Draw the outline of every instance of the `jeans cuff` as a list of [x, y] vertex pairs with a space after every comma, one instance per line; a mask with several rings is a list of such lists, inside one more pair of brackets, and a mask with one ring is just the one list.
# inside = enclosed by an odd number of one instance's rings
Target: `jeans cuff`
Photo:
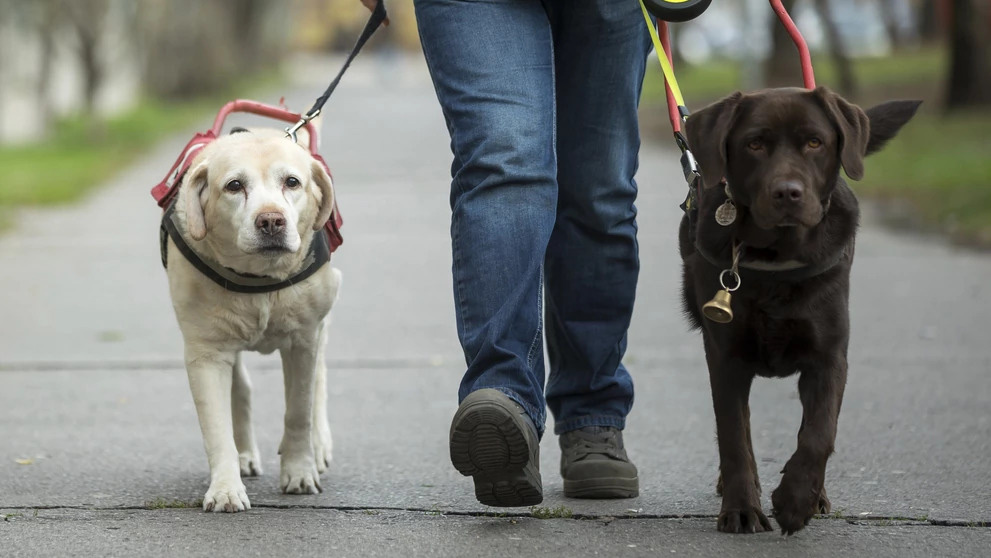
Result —
[[554, 433], [558, 435], [585, 427], [592, 426], [614, 427], [620, 430], [625, 429], [625, 417], [610, 415], [586, 415], [563, 421], [555, 422]]
[[545, 428], [546, 412], [538, 412], [536, 408], [524, 401], [521, 396], [510, 388], [502, 386], [475, 386], [474, 391], [480, 389], [495, 389], [499, 391], [521, 406], [527, 414], [536, 429], [538, 440], [542, 438]]

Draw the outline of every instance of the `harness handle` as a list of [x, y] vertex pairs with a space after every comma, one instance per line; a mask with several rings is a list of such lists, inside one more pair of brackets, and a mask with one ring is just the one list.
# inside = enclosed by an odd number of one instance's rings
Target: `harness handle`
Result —
[[236, 112], [254, 114], [290, 123], [303, 122], [300, 126], [306, 128], [310, 136], [310, 151], [312, 155], [318, 155], [318, 133], [310, 120], [306, 119], [299, 113], [282, 108], [251, 100], [239, 99], [229, 102], [222, 107], [215, 118], [211, 131], [213, 135], [219, 137], [225, 121], [228, 115]]

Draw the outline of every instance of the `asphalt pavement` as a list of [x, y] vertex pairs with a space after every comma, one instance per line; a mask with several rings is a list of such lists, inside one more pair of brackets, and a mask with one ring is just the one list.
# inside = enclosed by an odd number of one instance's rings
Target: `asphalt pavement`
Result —
[[[641, 496], [631, 500], [587, 501], [563, 498], [556, 439], [548, 434], [541, 446], [545, 501], [539, 508], [497, 509], [481, 506], [473, 497], [471, 481], [450, 467], [446, 438], [464, 365], [453, 320], [448, 195], [450, 156], [445, 125], [422, 60], [362, 55], [325, 109], [323, 152], [332, 169], [343, 214], [345, 243], [332, 262], [345, 275], [341, 297], [334, 311], [327, 354], [334, 461], [317, 496], [281, 496], [276, 486], [283, 403], [278, 357], [252, 356], [248, 361], [255, 385], [255, 423], [266, 474], [245, 484], [254, 509], [237, 515], [207, 514], [195, 507], [209, 484], [207, 463], [182, 363], [182, 347], [158, 254], [158, 210], [148, 192], [166, 172], [193, 131], [170, 138], [76, 206], [19, 212], [16, 227], [0, 239], [0, 555], [332, 555], [723, 555], [988, 556], [991, 544], [991, 257], [950, 247], [938, 239], [882, 229], [868, 210], [860, 233], [852, 279], [850, 371], [836, 447], [825, 481], [835, 510], [795, 536], [722, 534], [715, 531], [717, 456], [711, 402], [700, 336], [688, 330], [680, 310], [676, 232], [684, 186], [675, 151], [645, 140], [638, 174], [642, 270], [627, 359], [637, 385], [637, 400], [625, 433], [630, 456], [640, 469]], [[793, 379], [757, 381], [751, 398], [754, 443], [764, 489], [764, 508], [794, 445], [801, 412]], [[261, 100], [308, 107], [335, 69], [332, 60], [309, 60], [290, 71], [295, 82]]]

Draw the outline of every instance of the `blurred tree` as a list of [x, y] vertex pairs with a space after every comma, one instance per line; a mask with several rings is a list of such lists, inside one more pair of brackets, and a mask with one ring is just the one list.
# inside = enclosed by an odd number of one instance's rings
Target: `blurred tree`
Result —
[[185, 98], [217, 90], [236, 77], [275, 66], [288, 51], [291, 33], [289, 6], [277, 0], [185, 0], [149, 1], [139, 3], [138, 24], [145, 58], [144, 83], [149, 94], [165, 98]]
[[63, 14], [55, 0], [40, 0], [35, 3], [38, 11], [38, 20], [37, 30], [41, 46], [40, 61], [35, 92], [41, 114], [41, 126], [47, 129], [53, 119], [53, 111], [49, 97], [51, 82], [52, 69], [55, 55], [55, 39], [57, 30], [63, 22]]
[[[793, 41], [787, 31], [775, 16], [771, 18], [772, 31], [769, 55], [764, 62], [764, 83], [766, 87], [792, 86], [802, 83], [801, 65], [795, 50]], [[782, 0], [782, 4], [789, 13], [793, 13], [796, 0]]]
[[[54, 5], [54, 10], [64, 13], [75, 34], [77, 42], [77, 53], [83, 74], [84, 100], [84, 111], [89, 115], [94, 113], [96, 96], [105, 74], [104, 64], [100, 56], [99, 46], [103, 33], [108, 10], [108, 0], [63, 0]], [[47, 21], [51, 25], [55, 25], [54, 21]]]
[[991, 106], [991, 36], [991, 3], [986, 0], [955, 0], [951, 6], [950, 71], [947, 83], [946, 106], [948, 110], [979, 106]]
[[[294, 18], [295, 22], [294, 45], [306, 50], [334, 50], [338, 51], [350, 49], [369, 15], [368, 11], [359, 0], [294, 0], [295, 13]], [[385, 0], [390, 22], [389, 27], [379, 30], [370, 45], [373, 49], [377, 45], [397, 46], [407, 50], [419, 50], [419, 41], [412, 2], [408, 0]]]
[[843, 40], [832, 13], [830, 0], [815, 0], [815, 6], [821, 20], [829, 49], [838, 73], [839, 89], [842, 94], [848, 96], [856, 96], [858, 89], [851, 62], [846, 50]]
[[940, 24], [941, 23], [937, 9], [937, 0], [916, 0], [915, 4], [920, 36], [925, 41], [931, 41], [937, 39], [941, 31]]
[[883, 19], [885, 28], [889, 39], [896, 50], [905, 46], [908, 42], [908, 38], [903, 29], [899, 24], [898, 20], [901, 2], [906, 0], [882, 0], [880, 12]]

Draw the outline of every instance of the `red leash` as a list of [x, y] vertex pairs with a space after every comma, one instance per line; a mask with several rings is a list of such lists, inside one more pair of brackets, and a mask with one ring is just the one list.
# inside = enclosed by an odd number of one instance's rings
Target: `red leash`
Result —
[[[670, 84], [665, 79], [665, 85], [669, 115], [673, 131], [677, 134], [681, 131], [681, 117], [675, 97]], [[673, 69], [673, 59], [672, 57], [667, 22], [658, 19], [658, 26], [660, 38], [664, 53], [672, 69]]]
[[804, 86], [808, 89], [813, 89], [816, 87], [813, 69], [809, 50], [805, 40], [780, 0], [769, 0], [773, 9], [791, 37], [799, 53], [801, 63], [804, 82]]
[[[814, 89], [816, 86], [810, 51], [804, 38], [780, 0], [768, 0], [772, 8], [778, 16], [779, 20], [788, 32], [798, 51], [802, 69], [804, 85], [807, 89]], [[665, 79], [665, 86], [669, 116], [673, 132], [677, 135], [681, 132], [682, 117], [688, 114], [682, 115], [670, 83]], [[664, 56], [667, 58], [669, 66], [673, 69], [673, 59], [667, 22], [657, 18], [657, 28]]]

